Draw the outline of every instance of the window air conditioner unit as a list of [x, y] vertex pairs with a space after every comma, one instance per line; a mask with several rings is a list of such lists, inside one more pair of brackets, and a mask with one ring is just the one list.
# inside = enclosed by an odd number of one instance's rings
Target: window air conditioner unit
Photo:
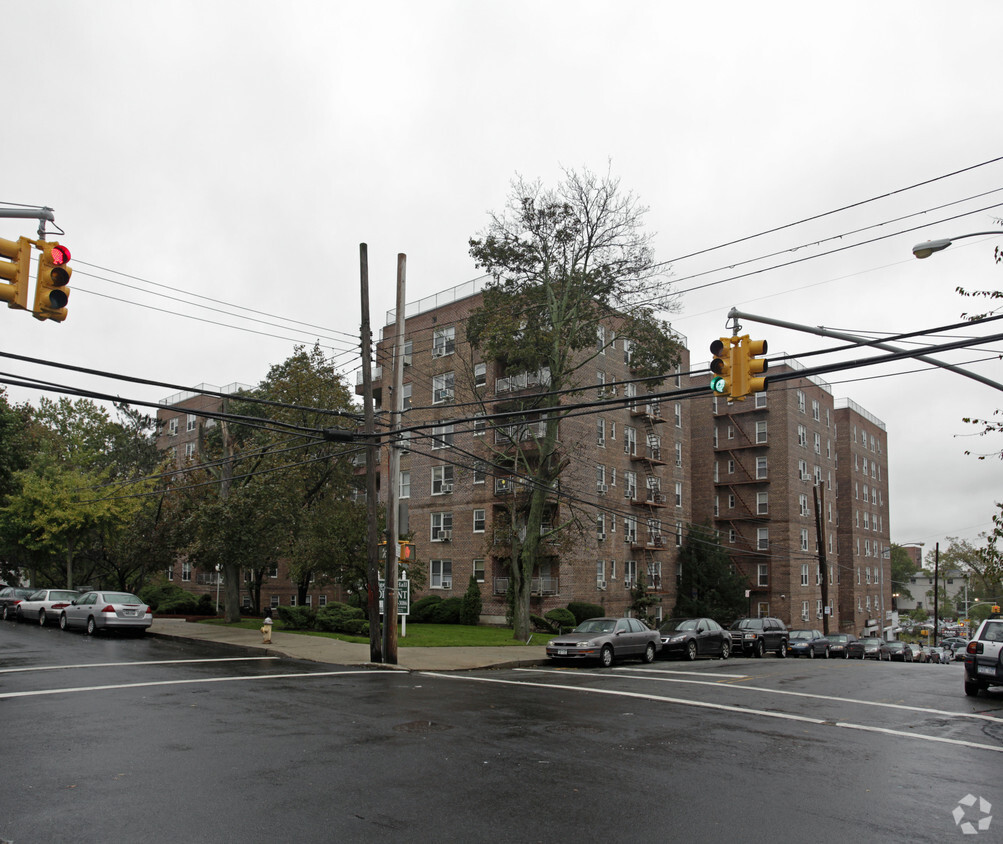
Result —
[[604, 494], [608, 492], [608, 485], [603, 483], [597, 483], [597, 491]]
[[818, 619], [822, 619], [823, 617], [823, 613], [821, 612], [817, 612], [816, 617]]
[[412, 361], [413, 355], [411, 354], [403, 354], [402, 359], [404, 366], [408, 366], [412, 365]]
[[446, 348], [443, 344], [442, 346], [434, 346], [432, 350], [432, 358], [438, 358], [446, 355]]
[[664, 504], [666, 503], [666, 496], [663, 494], [656, 494], [655, 498], [657, 502], [657, 503]]
[[802, 614], [801, 618], [802, 618], [803, 621], [808, 621], [809, 619], [809, 615], [807, 614]]
[[451, 530], [440, 530], [439, 535], [439, 541], [447, 541], [451, 540], [451, 534], [452, 534]]
[[435, 390], [435, 401], [439, 402], [453, 399], [453, 389], [444, 388], [446, 389]]
[[598, 541], [602, 541], [606, 539], [606, 533], [604, 532], [598, 532], [597, 535], [597, 539]]
[[597, 579], [597, 588], [600, 590], [605, 590], [607, 585], [605, 580], [601, 579]]
[[451, 493], [453, 490], [453, 483], [441, 483], [441, 492], [444, 494]]

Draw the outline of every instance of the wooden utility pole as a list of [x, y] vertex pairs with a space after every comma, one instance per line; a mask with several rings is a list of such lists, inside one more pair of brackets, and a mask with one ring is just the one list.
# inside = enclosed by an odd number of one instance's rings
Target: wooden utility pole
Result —
[[363, 242], [360, 247], [361, 300], [362, 312], [361, 342], [364, 412], [364, 428], [366, 436], [366, 481], [367, 529], [367, 607], [369, 622], [370, 662], [382, 663], [379, 609], [378, 605], [379, 555], [377, 513], [377, 478], [378, 444], [375, 438], [375, 427], [371, 364], [372, 350], [369, 305], [368, 266], [367, 245]]
[[820, 491], [821, 484], [816, 484], [813, 488], [813, 492], [818, 550], [818, 560], [821, 590], [823, 621], [823, 635], [829, 635], [828, 592], [828, 574], [823, 527], [824, 487]]
[[397, 268], [396, 305], [396, 318], [393, 348], [393, 385], [391, 426], [388, 469], [385, 596], [384, 601], [384, 641], [385, 663], [397, 665], [398, 641], [397, 637], [398, 581], [397, 574], [399, 554], [399, 480], [400, 450], [398, 440], [403, 409], [403, 393], [406, 255], [399, 252]]

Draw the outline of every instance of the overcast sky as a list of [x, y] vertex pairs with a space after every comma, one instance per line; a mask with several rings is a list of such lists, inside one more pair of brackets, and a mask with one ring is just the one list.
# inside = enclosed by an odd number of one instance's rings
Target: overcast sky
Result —
[[[976, 167], [1003, 155], [998, 79], [1003, 4], [996, 2], [716, 2], [247, 2], [25, 2], [4, 2], [4, 122], [1, 202], [51, 206], [75, 259], [69, 318], [61, 325], [5, 310], [1, 350], [184, 385], [256, 383], [298, 343], [320, 342], [352, 379], [358, 363], [359, 243], [368, 243], [373, 322], [393, 307], [396, 253], [406, 253], [409, 302], [477, 277], [466, 243], [503, 204], [515, 173], [553, 186], [566, 168], [611, 172], [648, 207], [658, 260], [672, 261], [670, 282], [683, 294], [672, 322], [701, 363], [711, 339], [725, 333], [728, 308], [862, 334], [883, 335], [937, 328], [981, 307], [955, 294], [955, 287], [1003, 289], [992, 249], [1003, 242], [1003, 161]], [[944, 545], [950, 535], [977, 542], [1003, 497], [1000, 461], [964, 455], [1001, 450], [1001, 438], [979, 438], [962, 416], [988, 417], [1003, 404], [1000, 390], [910, 360], [828, 375], [835, 397], [850, 398], [888, 426], [892, 541]], [[7, 361], [1, 370], [156, 402], [173, 391], [118, 383]], [[834, 341], [745, 321], [743, 331], [769, 340], [771, 355], [833, 348]], [[995, 380], [1003, 380], [1002, 341], [940, 355]], [[1001, 237], [967, 239], [921, 263], [910, 254], [917, 241], [997, 228]], [[0, 218], [0, 237], [34, 236], [35, 222]], [[852, 209], [723, 248], [715, 247], [851, 205]], [[992, 323], [923, 343], [1003, 332]], [[36, 402], [42, 393], [10, 389], [11, 400]], [[802, 361], [813, 365], [841, 358], [822, 354]], [[903, 190], [966, 168], [969, 172]]]

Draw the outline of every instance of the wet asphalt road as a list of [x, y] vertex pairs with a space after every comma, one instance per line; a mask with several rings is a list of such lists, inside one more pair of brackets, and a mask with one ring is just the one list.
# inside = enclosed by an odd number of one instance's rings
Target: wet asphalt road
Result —
[[357, 669], [269, 657], [201, 643], [149, 638], [94, 637], [4, 622], [0, 627], [0, 707], [3, 735], [1, 838], [12, 842], [99, 841], [311, 842], [316, 841], [617, 841], [650, 839], [717, 842], [733, 838], [781, 841], [1003, 841], [1003, 816], [980, 836], [963, 835], [960, 824], [981, 819], [977, 804], [957, 824], [953, 812], [967, 794], [987, 800], [1003, 815], [1003, 694], [965, 698], [960, 667], [832, 660], [745, 659], [619, 664], [610, 670], [556, 667], [443, 674]]

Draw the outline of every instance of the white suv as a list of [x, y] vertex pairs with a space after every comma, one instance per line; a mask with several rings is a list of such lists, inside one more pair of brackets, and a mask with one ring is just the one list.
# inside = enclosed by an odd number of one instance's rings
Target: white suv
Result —
[[993, 685], [1003, 686], [1003, 618], [991, 618], [983, 621], [966, 647], [964, 659], [965, 668], [964, 689], [966, 696], [977, 696], [980, 690], [984, 690]]

